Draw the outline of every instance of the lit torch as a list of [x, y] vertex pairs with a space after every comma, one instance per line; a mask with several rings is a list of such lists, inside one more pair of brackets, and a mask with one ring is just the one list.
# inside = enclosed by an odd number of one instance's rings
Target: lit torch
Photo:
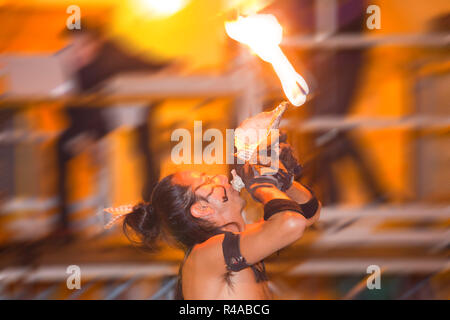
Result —
[[[282, 39], [282, 27], [273, 15], [263, 14], [255, 14], [247, 17], [240, 17], [235, 21], [225, 23], [225, 28], [228, 35], [233, 39], [241, 43], [248, 45], [260, 58], [267, 62], [271, 63], [280, 80], [286, 96], [293, 105], [298, 107], [305, 103], [306, 97], [309, 93], [309, 89], [307, 84], [303, 77], [297, 73], [284, 54], [279, 46]], [[266, 130], [266, 137], [272, 129], [278, 129], [281, 118], [287, 107], [287, 103], [282, 103], [271, 112], [258, 115], [253, 118], [248, 119], [239, 127], [258, 127], [262, 125]], [[235, 144], [237, 151], [237, 157], [247, 161], [254, 158], [256, 149], [264, 137], [260, 137], [255, 141], [248, 141], [248, 137], [235, 133]], [[241, 178], [232, 170], [233, 179], [231, 183], [234, 189], [240, 191], [244, 186]]]
[[282, 27], [273, 15], [265, 14], [255, 14], [247, 17], [239, 17], [236, 21], [226, 22], [225, 29], [228, 35], [233, 39], [239, 42], [247, 45], [262, 59], [267, 62], [271, 63], [280, 80], [286, 96], [294, 106], [299, 106], [305, 103], [307, 94], [310, 92], [307, 84], [303, 77], [297, 73], [284, 54], [279, 46], [282, 39]]

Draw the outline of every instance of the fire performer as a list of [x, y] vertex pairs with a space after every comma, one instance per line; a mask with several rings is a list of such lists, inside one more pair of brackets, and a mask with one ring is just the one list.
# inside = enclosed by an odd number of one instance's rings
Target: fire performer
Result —
[[[180, 267], [176, 298], [185, 299], [271, 299], [272, 296], [267, 285], [267, 277], [263, 260], [267, 257], [301, 238], [306, 228], [318, 220], [321, 206], [311, 189], [293, 180], [300, 167], [285, 139], [279, 138], [279, 162], [275, 169], [260, 157], [255, 161], [236, 165], [232, 173], [241, 177], [247, 190], [255, 200], [264, 205], [264, 219], [254, 224], [245, 224], [242, 214], [246, 202], [229, 182], [225, 175], [213, 175], [191, 171], [178, 172], [165, 177], [156, 186], [149, 200], [132, 207], [129, 214], [126, 210], [112, 219], [124, 216], [123, 229], [129, 240], [151, 250], [156, 250], [161, 239], [174, 239], [185, 252], [185, 259]], [[276, 152], [274, 146], [269, 144], [270, 152]]]
[[[185, 257], [179, 271], [176, 299], [272, 299], [267, 283], [267, 278], [263, 259], [301, 238], [305, 229], [318, 220], [321, 206], [311, 189], [293, 180], [300, 167], [293, 154], [291, 147], [277, 135], [270, 134], [271, 144], [267, 143], [269, 133], [278, 128], [281, 117], [287, 107], [287, 103], [282, 103], [272, 112], [260, 114], [243, 122], [240, 127], [244, 133], [248, 129], [265, 131], [263, 139], [250, 139], [244, 134], [235, 133], [235, 142], [237, 163], [232, 173], [234, 177], [231, 185], [226, 176], [188, 171], [175, 173], [164, 178], [158, 183], [147, 201], [131, 208], [120, 208], [112, 222], [124, 215], [123, 229], [128, 238], [149, 249], [156, 249], [160, 239], [174, 238], [185, 251]], [[237, 21], [227, 22], [224, 28], [230, 37], [248, 46], [264, 60], [271, 63], [280, 80], [286, 96], [295, 107], [306, 103], [309, 88], [303, 77], [296, 72], [279, 47], [282, 37], [282, 27], [273, 15], [254, 15], [247, 17], [239, 17]], [[238, 194], [242, 183], [254, 200], [264, 204], [264, 220], [247, 226], [242, 216], [245, 200]], [[132, 232], [138, 239], [133, 239]]]

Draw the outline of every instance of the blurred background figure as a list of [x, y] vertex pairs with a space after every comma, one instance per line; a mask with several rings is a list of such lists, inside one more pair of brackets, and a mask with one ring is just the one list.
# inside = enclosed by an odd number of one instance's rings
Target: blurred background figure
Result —
[[[97, 24], [84, 18], [81, 22], [81, 29], [64, 30], [64, 35], [70, 38], [70, 44], [60, 53], [63, 55], [64, 67], [72, 77], [72, 83], [68, 85], [73, 87], [72, 93], [81, 95], [95, 92], [108, 80], [121, 73], [139, 72], [146, 73], [159, 71], [169, 66], [169, 62], [160, 62], [142, 58], [128, 52], [112, 39], [108, 39], [104, 34], [101, 24]], [[58, 190], [60, 192], [61, 208], [60, 224], [56, 227], [56, 233], [70, 234], [69, 221], [69, 209], [67, 177], [67, 162], [84, 149], [104, 137], [108, 132], [112, 130], [114, 125], [110, 123], [115, 113], [109, 106], [96, 105], [94, 101], [84, 104], [68, 104], [66, 109], [70, 124], [62, 134], [57, 144], [58, 166], [59, 171]], [[150, 151], [150, 134], [153, 118], [150, 114], [158, 103], [154, 103], [150, 105], [138, 106], [128, 106], [123, 108], [122, 121], [126, 121], [127, 118], [136, 119], [133, 124], [137, 139], [137, 147], [144, 157], [144, 169], [142, 175], [147, 190], [151, 190], [158, 180], [160, 171], [158, 158]]]
[[[360, 47], [344, 48], [338, 46], [331, 48], [312, 48], [305, 53], [301, 53], [301, 59], [310, 81], [313, 92], [313, 98], [305, 107], [307, 116], [305, 120], [317, 117], [345, 117], [350, 115], [352, 104], [359, 88], [366, 50]], [[353, 141], [351, 129], [332, 128], [327, 130], [317, 130], [304, 136], [311, 146], [308, 151], [310, 159], [305, 165], [303, 174], [312, 184], [316, 184], [324, 204], [333, 205], [340, 202], [340, 187], [339, 179], [336, 173], [342, 163], [342, 159], [348, 158], [352, 160], [352, 164], [358, 171], [369, 199], [376, 202], [383, 202], [387, 199], [373, 169], [367, 162], [364, 156], [360, 151], [358, 145]], [[348, 34], [355, 35], [361, 35], [366, 27], [366, 9], [368, 5], [364, 0], [330, 1], [298, 0], [272, 4], [265, 11], [280, 11], [290, 22], [290, 32], [303, 35], [315, 35], [319, 38], [325, 39], [330, 37]]]
[[[318, 116], [348, 116], [357, 90], [364, 61], [365, 50], [360, 48], [348, 49], [342, 49], [336, 48], [336, 50], [313, 50], [308, 54], [307, 65], [314, 76], [317, 87], [317, 94], [308, 108], [307, 112], [311, 117]], [[353, 165], [358, 169], [365, 187], [369, 194], [369, 198], [373, 201], [384, 201], [384, 194], [373, 169], [369, 166], [353, 140], [350, 130], [337, 130], [333, 129], [325, 132], [317, 132], [312, 138], [318, 149], [318, 156], [312, 161], [312, 182], [318, 181], [322, 189], [322, 196], [325, 202], [331, 205], [339, 202], [339, 182], [332, 170], [341, 159], [347, 157], [351, 158]], [[329, 27], [332, 31], [328, 36], [346, 34], [361, 35], [366, 24], [366, 9], [368, 5], [366, 1], [347, 1], [337, 7], [337, 15], [334, 28], [330, 23]], [[302, 7], [301, 9], [296, 12], [303, 12]], [[319, 34], [322, 30], [317, 30]]]

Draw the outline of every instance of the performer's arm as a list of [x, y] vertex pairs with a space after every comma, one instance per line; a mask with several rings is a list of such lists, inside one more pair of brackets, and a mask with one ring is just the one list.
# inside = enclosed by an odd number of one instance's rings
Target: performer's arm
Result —
[[307, 226], [309, 226], [316, 222], [320, 218], [321, 204], [315, 197], [312, 191], [295, 180], [292, 185], [285, 193], [293, 200], [302, 205], [306, 206], [303, 210], [311, 210], [312, 217], [307, 219]]
[[[239, 259], [225, 259], [226, 260], [243, 261], [233, 271], [238, 271], [261, 260], [300, 239], [304, 232], [305, 228], [317, 220], [320, 209], [320, 204], [307, 189], [297, 183], [292, 183], [292, 178], [285, 166], [280, 161], [278, 169], [271, 175], [266, 174], [274, 168], [265, 166], [259, 163], [255, 164], [246, 163], [236, 167], [238, 175], [243, 179], [247, 190], [253, 198], [264, 205], [264, 221], [251, 225], [244, 231], [239, 233], [239, 237], [227, 238], [222, 235], [215, 236], [199, 246], [199, 250], [194, 250], [193, 254], [201, 254], [203, 259], [207, 259], [210, 263], [204, 264], [210, 272], [215, 270], [224, 271], [224, 256], [226, 251]], [[236, 239], [229, 242], [235, 248], [232, 250], [225, 250], [227, 241], [231, 239]], [[228, 268], [230, 268], [230, 261], [226, 261]], [[290, 191], [288, 194], [280, 190]], [[217, 268], [209, 268], [215, 264]]]
[[[277, 201], [284, 201], [284, 208], [282, 205], [280, 211], [272, 206], [270, 214], [266, 215], [266, 220], [253, 224], [244, 231], [239, 234], [239, 249], [242, 257], [244, 257], [247, 264], [250, 265], [258, 262], [270, 255], [291, 244], [301, 238], [308, 223], [307, 219], [298, 211], [301, 211], [297, 205], [296, 212], [290, 209], [285, 204], [291, 202], [293, 207], [297, 203], [291, 200], [286, 194], [275, 187], [268, 186], [257, 188], [253, 196], [259, 200], [266, 206]], [[208, 240], [196, 248], [191, 254], [200, 255], [199, 259], [210, 262], [203, 265], [208, 266], [206, 272], [225, 271], [224, 257], [222, 245], [224, 240], [224, 235], [218, 235]], [[218, 268], [210, 268], [214, 265]]]

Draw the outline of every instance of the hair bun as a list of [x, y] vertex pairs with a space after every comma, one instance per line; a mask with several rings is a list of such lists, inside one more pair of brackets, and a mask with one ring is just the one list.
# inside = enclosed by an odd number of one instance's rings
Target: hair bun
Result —
[[151, 214], [153, 213], [154, 209], [153, 205], [149, 202], [141, 202], [136, 205], [135, 205], [133, 209], [133, 213], [138, 213]]
[[[160, 219], [155, 212], [154, 206], [149, 202], [141, 202], [133, 207], [133, 211], [125, 216], [123, 227], [124, 233], [133, 243], [141, 245], [148, 248], [155, 247], [153, 244], [160, 234], [161, 230]], [[138, 238], [138, 241], [135, 240], [129, 232], [131, 229]]]

